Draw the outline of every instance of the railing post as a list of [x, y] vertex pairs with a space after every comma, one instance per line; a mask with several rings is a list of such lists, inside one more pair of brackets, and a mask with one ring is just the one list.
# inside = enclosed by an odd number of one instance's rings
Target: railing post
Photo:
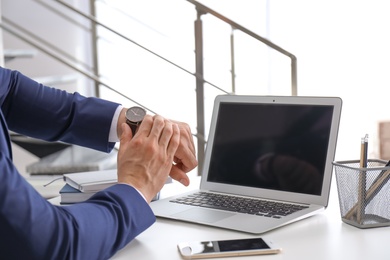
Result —
[[234, 27], [232, 27], [232, 29], [230, 37], [230, 42], [231, 66], [231, 73], [232, 89], [232, 93], [234, 93], [236, 92], [235, 79], [236, 76], [235, 71], [235, 60], [234, 43]]
[[292, 92], [292, 96], [296, 96], [298, 95], [297, 78], [297, 60], [295, 56], [291, 55], [291, 80]]
[[197, 116], [197, 136], [198, 152], [198, 175], [201, 175], [203, 167], [205, 150], [205, 135], [204, 102], [204, 86], [203, 63], [203, 33], [201, 15], [205, 13], [203, 13], [197, 9], [197, 18], [195, 22], [195, 48], [196, 70], [196, 94]]
[[[91, 20], [91, 41], [92, 61], [92, 70], [94, 75], [98, 78], [101, 76], [99, 76], [98, 57], [98, 50], [97, 43], [98, 39], [97, 32], [97, 23], [93, 20]], [[96, 18], [96, 11], [95, 0], [90, 0], [90, 11], [92, 16]], [[95, 82], [94, 80], [95, 94], [96, 97], [100, 97], [100, 91], [99, 84], [96, 80]]]

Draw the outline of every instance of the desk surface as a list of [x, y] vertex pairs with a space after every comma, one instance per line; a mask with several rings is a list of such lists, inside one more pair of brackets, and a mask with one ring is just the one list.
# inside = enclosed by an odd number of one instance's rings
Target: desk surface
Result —
[[[253, 256], [221, 258], [226, 260], [243, 259], [248, 260], [252, 259], [293, 260], [336, 260], [340, 259], [363, 260], [371, 259], [376, 260], [390, 260], [390, 227], [385, 227], [366, 229], [360, 229], [341, 222], [336, 183], [332, 184], [329, 206], [326, 210], [314, 216], [263, 234], [261, 236], [275, 242], [282, 248], [282, 252], [276, 255]], [[114, 260], [131, 259], [154, 260], [159, 259], [182, 260], [177, 248], [179, 242], [192, 241], [219, 240], [257, 237], [250, 234], [201, 225], [158, 218], [156, 223], [137, 237], [124, 248], [111, 258]], [[185, 188], [176, 182], [165, 185], [159, 196], [166, 197], [198, 187], [198, 182], [194, 180], [191, 188]], [[49, 200], [54, 204], [59, 204], [59, 197]]]
[[[295, 259], [311, 259], [320, 260], [351, 259], [355, 260], [372, 259], [378, 260], [385, 259], [390, 259], [390, 227], [386, 227], [367, 229], [360, 229], [343, 223], [340, 216], [336, 183], [332, 185], [329, 207], [323, 212], [311, 217], [266, 233], [262, 237], [272, 240], [282, 248], [282, 254], [261, 256], [261, 259]], [[255, 237], [253, 235], [244, 233], [177, 221], [158, 218], [155, 224], [136, 238], [112, 258], [116, 260], [127, 259], [139, 259], [146, 260], [167, 259], [171, 260], [182, 259], [176, 246], [179, 242], [190, 241], [217, 240]], [[162, 198], [178, 192], [182, 192], [183, 188], [177, 183], [167, 184], [161, 193]], [[217, 259], [260, 259], [260, 256], [233, 257]]]

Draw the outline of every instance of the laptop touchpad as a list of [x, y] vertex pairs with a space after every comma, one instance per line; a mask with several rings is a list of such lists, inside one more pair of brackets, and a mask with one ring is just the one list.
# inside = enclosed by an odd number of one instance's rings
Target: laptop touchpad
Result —
[[172, 215], [173, 217], [177, 217], [181, 219], [195, 221], [193, 222], [207, 223], [211, 223], [230, 217], [235, 215], [234, 213], [224, 212], [205, 209], [199, 208], [194, 208]]

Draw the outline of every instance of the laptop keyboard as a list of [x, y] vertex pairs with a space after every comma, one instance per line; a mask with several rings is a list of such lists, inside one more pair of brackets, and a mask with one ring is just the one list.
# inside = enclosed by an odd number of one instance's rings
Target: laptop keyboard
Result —
[[173, 200], [170, 200], [170, 202], [189, 205], [230, 211], [243, 213], [274, 218], [280, 218], [288, 215], [303, 209], [308, 208], [308, 206], [287, 203], [263, 200], [239, 197], [235, 196], [219, 194], [204, 192], [199, 192], [183, 197], [177, 198]]

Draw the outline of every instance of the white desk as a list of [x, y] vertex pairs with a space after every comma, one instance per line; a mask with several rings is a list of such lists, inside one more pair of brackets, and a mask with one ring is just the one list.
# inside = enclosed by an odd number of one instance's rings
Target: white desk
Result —
[[[272, 240], [283, 248], [282, 253], [276, 255], [239, 257], [233, 258], [218, 258], [231, 260], [236, 259], [271, 259], [276, 260], [280, 259], [303, 260], [309, 259], [318, 260], [335, 260], [339, 259], [364, 260], [375, 260], [390, 259], [390, 227], [385, 227], [370, 229], [360, 229], [343, 223], [340, 216], [336, 184], [333, 182], [329, 207], [323, 212], [317, 215], [264, 234], [261, 236]], [[249, 234], [182, 222], [163, 219], [158, 219], [155, 224], [136, 238], [112, 258], [116, 260], [125, 259], [131, 259], [154, 260], [158, 259], [169, 260], [182, 259], [176, 247], [178, 242], [193, 240], [210, 240], [244, 238], [255, 237]], [[175, 192], [180, 192], [184, 189], [176, 183], [166, 185], [161, 193], [162, 197], [168, 196]]]

